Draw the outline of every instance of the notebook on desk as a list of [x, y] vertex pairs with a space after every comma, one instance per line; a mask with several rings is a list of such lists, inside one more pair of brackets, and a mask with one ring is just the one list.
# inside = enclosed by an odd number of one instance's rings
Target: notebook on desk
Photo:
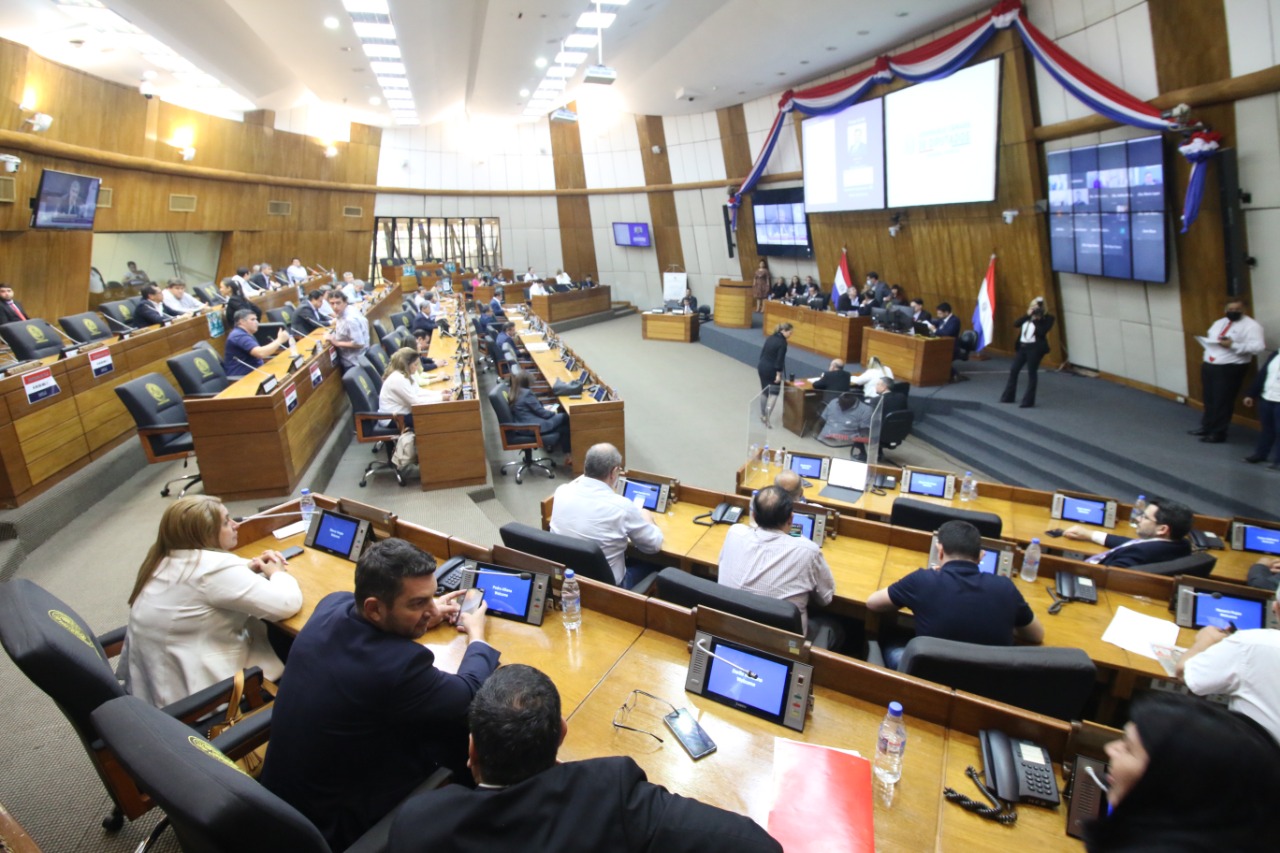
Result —
[[819, 496], [844, 502], [853, 503], [860, 499], [865, 490], [868, 472], [867, 463], [849, 459], [831, 458], [829, 467], [827, 485], [819, 492]]

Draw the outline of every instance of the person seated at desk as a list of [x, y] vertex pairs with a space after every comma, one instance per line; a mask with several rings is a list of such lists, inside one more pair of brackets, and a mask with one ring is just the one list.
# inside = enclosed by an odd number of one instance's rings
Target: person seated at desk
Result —
[[1062, 532], [1064, 538], [1079, 541], [1089, 541], [1108, 547], [1108, 551], [1090, 557], [1086, 562], [1119, 568], [1140, 568], [1144, 565], [1178, 559], [1191, 554], [1191, 546], [1186, 537], [1192, 528], [1193, 512], [1183, 504], [1159, 498], [1151, 498], [1138, 522], [1135, 539], [1098, 531], [1091, 531], [1079, 525], [1072, 525]]
[[237, 527], [218, 497], [192, 496], [178, 499], [164, 511], [156, 538], [142, 563], [129, 599], [130, 611], [121, 668], [126, 691], [160, 707], [194, 694], [250, 666], [260, 666], [266, 679], [279, 680], [285, 666], [272, 649], [264, 620], [277, 621], [294, 616], [303, 605], [303, 596], [282, 555], [271, 549], [250, 560], [229, 552], [237, 547]]
[[789, 302], [789, 289], [785, 279], [781, 277], [768, 287], [767, 298], [774, 301], [785, 301]]
[[163, 303], [167, 313], [173, 316], [191, 315], [197, 313], [203, 309], [203, 304], [186, 291], [186, 282], [178, 278], [171, 278], [167, 283], [162, 294]]
[[[998, 575], [981, 573], [978, 564], [982, 548], [981, 535], [975, 526], [965, 521], [953, 520], [940, 525], [937, 532], [939, 567], [919, 569], [869, 597], [865, 606], [871, 612], [888, 612], [909, 608], [914, 616], [917, 636], [930, 636], [956, 641], [996, 646], [1010, 646], [1015, 641], [1037, 645], [1044, 641], [1044, 629], [1012, 580]], [[906, 642], [885, 641], [883, 650], [885, 663], [890, 668], [897, 670]]]
[[775, 477], [773, 485], [781, 489], [792, 499], [793, 503], [797, 501], [803, 501], [804, 495], [804, 480], [799, 474], [791, 470], [784, 470]]
[[282, 328], [274, 340], [265, 344], [259, 344], [256, 335], [260, 321], [251, 311], [244, 309], [234, 315], [234, 327], [227, 337], [225, 346], [224, 371], [229, 379], [249, 375], [253, 370], [262, 366], [265, 360], [277, 354], [286, 348], [290, 339], [288, 331]]
[[539, 281], [541, 277], [535, 272], [534, 267], [531, 266], [527, 268], [526, 274], [522, 278], [523, 282], [527, 283], [531, 283], [535, 281]]
[[486, 335], [491, 324], [494, 322], [495, 318], [488, 304], [481, 304], [478, 309], [479, 315], [477, 319], [477, 327], [480, 335]]
[[531, 389], [532, 379], [529, 372], [518, 367], [512, 367], [507, 395], [514, 422], [521, 424], [537, 424], [544, 436], [554, 432], [561, 436], [557, 447], [547, 447], [549, 451], [558, 449], [566, 453], [570, 452], [569, 418], [568, 413], [544, 406]]
[[803, 299], [803, 304], [807, 305], [811, 310], [818, 311], [826, 311], [828, 306], [828, 297], [822, 293], [816, 283], [810, 283], [807, 287], [807, 292]]
[[859, 296], [855, 306], [855, 309], [858, 316], [870, 316], [873, 309], [878, 307], [882, 307], [882, 300], [878, 297], [873, 289], [867, 287]]
[[[443, 402], [452, 399], [452, 390], [429, 391], [418, 384], [417, 377], [422, 368], [421, 355], [418, 349], [403, 347], [394, 352], [383, 375], [383, 382], [379, 397], [379, 413], [403, 415], [406, 431], [414, 430], [412, 407], [417, 404]], [[390, 426], [392, 421], [379, 421], [379, 426]]]
[[499, 318], [505, 320], [506, 316], [503, 306], [503, 301], [505, 297], [505, 290], [499, 286], [494, 292], [489, 304], [490, 309], [495, 319]]
[[571, 286], [572, 284], [572, 277], [566, 272], [564, 270], [558, 269], [555, 278], [556, 284]]
[[260, 294], [264, 289], [255, 284], [251, 279], [252, 277], [250, 267], [242, 267], [237, 268], [236, 274], [233, 277], [240, 285], [242, 292], [247, 296], [252, 296]]
[[657, 553], [663, 545], [663, 534], [648, 511], [615, 492], [614, 488], [622, 471], [622, 457], [616, 447], [605, 442], [590, 447], [584, 458], [582, 476], [555, 489], [550, 531], [599, 543], [612, 569], [615, 582], [629, 589], [642, 579], [652, 567], [646, 564], [627, 565], [625, 558], [628, 543], [647, 555]]
[[230, 330], [235, 324], [234, 317], [242, 310], [249, 310], [260, 320], [262, 316], [262, 310], [254, 303], [245, 297], [242, 285], [233, 277], [221, 280], [219, 284], [219, 292], [225, 301], [223, 313], [224, 327]]
[[425, 302], [417, 309], [410, 319], [409, 327], [412, 332], [424, 331], [431, 336], [440, 325], [434, 315], [432, 306], [435, 306], [434, 297], [429, 296]]
[[902, 392], [892, 390], [893, 380], [886, 377], [881, 377], [874, 387], [876, 394], [880, 401], [880, 409], [882, 417], [891, 413], [908, 409], [907, 395]]
[[857, 313], [858, 307], [858, 296], [852, 288], [847, 288], [837, 296], [835, 304], [835, 309], [838, 313], [847, 314]]
[[834, 578], [819, 546], [807, 538], [791, 535], [793, 503], [792, 496], [775, 484], [760, 490], [753, 496], [750, 506], [752, 525], [733, 524], [727, 532], [718, 561], [718, 582], [729, 588], [747, 590], [767, 597], [791, 601], [800, 610], [806, 634], [810, 620], [809, 605], [826, 606], [834, 597]]
[[11, 285], [0, 283], [0, 324], [28, 320], [29, 316], [21, 304], [14, 299], [14, 291]]
[[594, 853], [598, 851], [661, 851], [665, 853], [695, 853], [731, 849], [739, 853], [782, 853], [782, 847], [751, 819], [670, 792], [646, 779], [645, 773], [630, 756], [614, 756], [559, 763], [556, 756], [568, 730], [557, 688], [547, 675], [528, 665], [512, 664], [500, 668], [478, 690], [469, 711], [469, 764], [479, 787], [475, 790], [453, 785], [415, 795], [398, 810], [388, 838], [390, 853], [416, 853], [446, 849], [460, 853], [492, 853], [511, 850], [540, 850], [561, 853]]
[[291, 325], [294, 330], [301, 335], [305, 336], [318, 329], [328, 328], [329, 322], [323, 313], [325, 302], [323, 290], [316, 289], [309, 292], [306, 300], [296, 311]]
[[1232, 851], [1238, 853], [1273, 851], [1280, 836], [1280, 811], [1273, 807], [1280, 797], [1280, 747], [1252, 721], [1206, 701], [1164, 691], [1149, 691], [1135, 698], [1123, 738], [1105, 746], [1110, 769], [1106, 776], [1109, 814], [1086, 826], [1086, 847], [1092, 853], [1119, 851]]
[[697, 313], [698, 309], [698, 300], [693, 294], [690, 287], [687, 286], [685, 293], [680, 302], [680, 307], [688, 313]]
[[250, 282], [263, 291], [274, 289], [276, 283], [274, 279], [274, 271], [272, 265], [265, 263], [256, 266], [254, 274], [250, 276]]
[[150, 278], [146, 272], [138, 268], [137, 263], [130, 260], [127, 264], [127, 271], [122, 279], [122, 283], [127, 287], [138, 287], [150, 282]]
[[868, 434], [872, 416], [874, 412], [874, 406], [854, 393], [845, 391], [828, 402], [821, 415], [823, 427], [816, 439], [821, 443], [835, 448], [853, 445], [857, 439]]
[[594, 280], [591, 274], [587, 273], [580, 285], [581, 289], [588, 289], [597, 287], [599, 285]]
[[[402, 539], [388, 538], [366, 546], [355, 568], [353, 592], [333, 592], [322, 599], [294, 641], [289, 654], [289, 672], [274, 703], [271, 740], [260, 782], [313, 822], [334, 850], [343, 850], [401, 802], [440, 765], [452, 770], [454, 783], [472, 784], [467, 762], [466, 713], [478, 688], [497, 669], [499, 653], [485, 641], [485, 603], [469, 614], [460, 613], [461, 590], [436, 598], [435, 558]], [[433, 651], [416, 640], [447, 620], [466, 636], [467, 646], [454, 675], [435, 668]]]
[[850, 386], [851, 376], [844, 368], [846, 363], [841, 359], [837, 358], [832, 360], [827, 371], [812, 382], [812, 387], [816, 390], [841, 393], [849, 390]]
[[851, 377], [851, 385], [861, 386], [864, 396], [873, 396], [877, 393], [878, 381], [882, 378], [894, 379], [894, 375], [890, 367], [882, 364], [878, 357], [872, 356], [868, 362], [866, 370], [856, 376]]
[[530, 298], [537, 296], [545, 296], [549, 295], [549, 292], [541, 280], [535, 280], [529, 285], [528, 292]]
[[359, 358], [369, 346], [369, 327], [366, 319], [359, 309], [349, 303], [345, 293], [338, 288], [329, 293], [329, 303], [337, 319], [334, 328], [325, 337], [324, 342], [338, 349], [341, 368], [344, 372], [356, 365]]
[[885, 307], [889, 307], [895, 305], [908, 306], [908, 301], [903, 288], [899, 284], [894, 284], [889, 289], [889, 294], [884, 303]]
[[[1252, 719], [1280, 743], [1280, 680], [1276, 676], [1280, 669], [1280, 631], [1264, 628], [1229, 631], [1210, 625], [1199, 630], [1192, 645], [1182, 655], [1177, 664], [1177, 675], [1192, 693], [1202, 696], [1223, 695], [1229, 697], [1229, 708]], [[1270, 604], [1276, 615], [1280, 617], [1280, 592]]]
[[1270, 558], [1264, 557], [1249, 568], [1246, 583], [1251, 587], [1275, 591], [1280, 585], [1280, 558]]
[[300, 259], [295, 257], [291, 261], [290, 265], [286, 268], [285, 273], [288, 280], [291, 284], [298, 285], [304, 282], [310, 277], [306, 268], [302, 263]]
[[181, 312], [173, 312], [164, 304], [163, 295], [160, 288], [153, 284], [147, 284], [142, 287], [141, 293], [142, 299], [137, 305], [132, 322], [136, 328], [143, 329], [151, 326], [164, 325], [171, 321], [171, 317], [182, 316]]
[[914, 323], [922, 323], [928, 326], [932, 333], [934, 330], [933, 318], [925, 308], [924, 301], [918, 297], [910, 300], [911, 318]]

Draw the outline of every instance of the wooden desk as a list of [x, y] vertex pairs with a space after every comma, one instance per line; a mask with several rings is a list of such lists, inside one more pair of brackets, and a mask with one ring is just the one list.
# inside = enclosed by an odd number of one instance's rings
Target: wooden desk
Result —
[[595, 314], [605, 313], [611, 310], [611, 288], [607, 286], [599, 286], [594, 288], [564, 292], [553, 292], [544, 296], [535, 296], [531, 298], [532, 310], [548, 324]]
[[867, 328], [863, 335], [859, 361], [865, 365], [873, 355], [893, 371], [895, 378], [907, 381], [918, 387], [923, 387], [947, 384], [950, 378], [954, 349], [954, 339], [949, 337], [937, 338], [892, 333], [882, 330]]
[[699, 340], [699, 321], [697, 313], [683, 314], [655, 314], [645, 312], [642, 316], [642, 339], [691, 343]]
[[729, 328], [752, 328], [754, 301], [751, 283], [739, 282], [722, 279], [716, 289], [714, 299], [714, 317], [717, 325]]
[[481, 285], [474, 288], [472, 292], [472, 298], [477, 305], [490, 303], [494, 295], [496, 287], [492, 285]]
[[867, 360], [862, 356], [864, 332], [871, 326], [870, 318], [853, 315], [843, 317], [832, 311], [815, 311], [805, 306], [792, 306], [776, 301], [770, 300], [765, 302], [763, 332], [766, 337], [772, 333], [780, 323], [789, 322], [793, 324], [793, 332], [788, 344], [830, 358], [839, 358], [848, 363]]
[[412, 408], [421, 486], [423, 491], [472, 485], [482, 485], [487, 481], [488, 469], [482, 435], [481, 401], [477, 389], [472, 341], [461, 294], [445, 295], [443, 301], [451, 329], [460, 330], [457, 337], [447, 337], [442, 334], [433, 335], [429, 356], [442, 366], [427, 375], [430, 380], [426, 387], [436, 389], [453, 387], [460, 366], [464, 366], [471, 390], [455, 400], [416, 405]]

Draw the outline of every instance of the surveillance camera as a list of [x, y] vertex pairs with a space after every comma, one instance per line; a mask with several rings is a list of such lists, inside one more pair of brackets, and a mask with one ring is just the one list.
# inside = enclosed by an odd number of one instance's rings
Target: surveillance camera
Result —
[[1003, 219], [1006, 224], [1012, 224], [1020, 212], [1016, 209], [1004, 210], [1002, 214]]
[[19, 171], [21, 166], [22, 161], [19, 157], [12, 155], [4, 154], [0, 156], [0, 162], [3, 162], [4, 170], [9, 173], [15, 173]]
[[144, 78], [140, 83], [139, 88], [139, 92], [148, 100], [152, 99], [155, 94], [155, 86], [152, 80], [148, 78]]

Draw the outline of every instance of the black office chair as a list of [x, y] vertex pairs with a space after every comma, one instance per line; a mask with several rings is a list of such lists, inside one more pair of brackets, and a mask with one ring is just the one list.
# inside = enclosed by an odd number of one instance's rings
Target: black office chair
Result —
[[135, 310], [135, 303], [133, 299], [124, 299], [100, 303], [97, 310], [108, 319], [107, 323], [114, 333], [134, 330], [133, 321]]
[[[181, 396], [161, 374], [151, 373], [114, 387], [115, 391], [133, 418], [138, 430], [138, 435], [149, 463], [182, 459], [185, 469], [190, 457], [194, 456], [194, 445]], [[186, 482], [178, 497], [183, 497], [189, 488], [202, 480], [201, 474], [197, 473], [176, 478], [166, 482], [160, 494], [166, 498], [173, 483]]]
[[975, 526], [983, 537], [1000, 538], [1003, 524], [1001, 517], [995, 513], [960, 509], [934, 504], [908, 497], [899, 497], [894, 499], [891, 510], [890, 523], [892, 525], [933, 533], [945, 522], [953, 520], [967, 521]]
[[610, 585], [617, 585], [612, 569], [599, 543], [595, 541], [557, 534], [517, 522], [504, 524], [500, 529], [500, 535], [506, 547], [561, 564], [574, 570], [579, 576]]
[[62, 352], [64, 346], [62, 337], [46, 320], [36, 318], [0, 324], [0, 336], [19, 360], [35, 360], [58, 355]]
[[206, 284], [195, 285], [192, 289], [197, 299], [208, 305], [217, 305], [224, 304], [226, 300], [221, 295], [214, 286]]
[[1130, 567], [1130, 570], [1140, 572], [1170, 577], [1180, 575], [1186, 575], [1196, 577], [1209, 577], [1216, 565], [1216, 558], [1212, 553], [1206, 552], [1195, 552], [1186, 556], [1172, 560]]
[[381, 387], [381, 378], [385, 373], [389, 365], [389, 356], [383, 348], [376, 346], [370, 346], [365, 351], [363, 355], [377, 373], [379, 388]]
[[885, 451], [896, 449], [910, 434], [914, 421], [914, 413], [909, 410], [892, 412], [882, 417], [879, 436], [880, 464], [896, 464], [886, 455]]
[[[97, 637], [73, 608], [30, 580], [18, 578], [0, 584], [0, 643], [18, 668], [54, 702], [75, 731], [114, 805], [112, 814], [102, 821], [103, 828], [113, 831], [120, 829], [125, 819], [134, 820], [153, 806], [118, 766], [111, 748], [104, 745], [89, 715], [104, 703], [126, 694], [108, 660], [120, 654], [125, 634], [124, 626]], [[209, 728], [209, 716], [229, 699], [231, 678], [155, 712]], [[230, 729], [218, 739], [220, 747], [238, 757], [264, 743], [269, 726], [269, 715], [259, 714]], [[261, 704], [261, 671], [255, 668], [246, 671], [246, 694], [256, 706]], [[177, 722], [185, 737], [192, 735], [192, 728]]]
[[501, 443], [504, 450], [521, 450], [521, 459], [504, 463], [500, 473], [505, 476], [508, 468], [516, 466], [516, 483], [521, 485], [525, 471], [534, 468], [544, 471], [550, 480], [555, 478], [555, 461], [547, 457], [534, 458], [533, 450], [544, 450], [559, 443], [562, 434], [555, 432], [544, 433], [540, 423], [516, 423], [506, 396], [507, 385], [500, 383], [491, 388], [488, 397], [499, 426]]
[[269, 309], [266, 313], [268, 321], [283, 324], [286, 328], [291, 326], [294, 315], [297, 312], [284, 305], [284, 307]]
[[916, 637], [906, 644], [899, 666], [901, 672], [1038, 713], [1069, 721], [1078, 720], [1093, 690], [1096, 678], [1096, 666], [1082, 649], [1029, 646], [989, 646], [928, 637]]
[[114, 334], [103, 319], [101, 315], [96, 312], [90, 311], [59, 318], [59, 324], [69, 337], [82, 344], [86, 344], [110, 338]]
[[970, 356], [977, 346], [978, 338], [975, 330], [964, 330], [957, 339], [956, 355], [959, 360], [965, 361], [969, 360]]
[[394, 331], [390, 332], [382, 341], [382, 346], [383, 350], [389, 359], [398, 349], [406, 347], [413, 349], [416, 348], [416, 342], [414, 337], [409, 330], [403, 327], [397, 327]]
[[[379, 447], [385, 450], [386, 462], [375, 459], [367, 466], [359, 483], [360, 487], [366, 487], [368, 475], [377, 470], [390, 470], [395, 474], [398, 484], [404, 486], [406, 481], [401, 471], [392, 461], [396, 440], [404, 430], [403, 416], [379, 412], [378, 391], [373, 378], [364, 366], [358, 365], [346, 371], [342, 378], [343, 385], [352, 407], [356, 440], [360, 443], [375, 443], [375, 454]], [[387, 420], [391, 421], [385, 427], [379, 424]]]
[[166, 364], [180, 385], [186, 397], [213, 397], [227, 387], [231, 381], [226, 375], [220, 359], [208, 349], [201, 347], [167, 359]]
[[[656, 598], [690, 608], [701, 605], [795, 634], [804, 634], [803, 620], [800, 610], [792, 601], [777, 599], [746, 590], [730, 588], [708, 579], [699, 577], [678, 568], [668, 567], [657, 573], [655, 583], [650, 594]], [[814, 646], [827, 649], [832, 647], [835, 637], [830, 626], [810, 616], [810, 638]]]
[[403, 311], [394, 313], [390, 317], [393, 329], [401, 328], [405, 329], [409, 329], [409, 322], [412, 315], [408, 309]]
[[374, 319], [371, 324], [379, 343], [383, 341], [389, 333], [385, 323], [380, 319]]
[[[104, 704], [92, 714], [93, 723], [122, 766], [165, 812], [182, 849], [191, 853], [234, 850], [240, 853], [331, 853], [331, 848], [316, 827], [296, 809], [237, 768], [209, 742], [136, 697], [124, 696]], [[385, 850], [395, 809], [347, 848], [348, 853]], [[409, 796], [444, 785], [451, 774], [443, 768], [434, 773]]]

